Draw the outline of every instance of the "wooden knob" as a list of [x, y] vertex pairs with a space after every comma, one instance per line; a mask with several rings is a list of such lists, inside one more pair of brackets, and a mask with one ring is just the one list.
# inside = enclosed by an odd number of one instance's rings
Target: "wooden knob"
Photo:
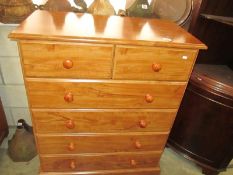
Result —
[[74, 151], [75, 147], [74, 143], [72, 142], [71, 142], [68, 147], [69, 152], [70, 151]]
[[71, 69], [73, 66], [73, 62], [71, 60], [67, 59], [68, 60], [64, 60], [63, 63], [63, 67], [67, 69]]
[[131, 165], [134, 166], [137, 164], [135, 160], [131, 160]]
[[68, 103], [73, 101], [74, 99], [73, 98], [73, 94], [70, 92], [69, 92], [65, 94], [64, 99], [67, 103], [68, 101]]
[[140, 120], [139, 122], [139, 126], [142, 128], [146, 128], [147, 124], [145, 120]]
[[146, 94], [145, 99], [147, 103], [152, 103], [154, 99], [152, 95], [148, 94]]
[[138, 141], [135, 142], [135, 147], [138, 149], [140, 149], [142, 146], [140, 142]]
[[72, 170], [76, 169], [76, 164], [74, 160], [73, 159], [70, 163], [70, 167]]
[[153, 65], [152, 63], [152, 68], [154, 72], [159, 72], [160, 71], [162, 67], [161, 64], [154, 63]]
[[75, 126], [74, 122], [72, 120], [68, 120], [66, 123], [66, 127], [69, 129], [73, 129]]

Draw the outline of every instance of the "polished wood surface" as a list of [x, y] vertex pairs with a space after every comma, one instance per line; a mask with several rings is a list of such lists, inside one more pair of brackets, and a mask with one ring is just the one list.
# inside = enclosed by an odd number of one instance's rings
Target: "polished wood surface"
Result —
[[233, 17], [228, 17], [215, 15], [203, 14], [201, 14], [201, 16], [207, 19], [211, 20], [224, 24], [228, 25], [233, 27]]
[[50, 155], [52, 156], [46, 156], [42, 155], [41, 158], [41, 169], [44, 171], [54, 171], [54, 168], [56, 168], [56, 171], [60, 172], [73, 171], [83, 171], [104, 170], [108, 170], [125, 169], [134, 168], [132, 169], [141, 168], [150, 168], [158, 166], [159, 160], [159, 158], [161, 154], [161, 152], [142, 152], [136, 153], [128, 152], [126, 153], [121, 153], [115, 154], [117, 153], [99, 154], [79, 154], [75, 155], [75, 154], [67, 156], [63, 155], [59, 156]]
[[191, 22], [187, 25], [189, 25], [188, 27], [188, 31], [191, 33], [193, 33], [193, 31], [196, 25], [200, 12], [200, 8], [202, 4], [202, 0], [193, 0], [193, 6], [192, 13], [190, 17], [190, 21], [188, 22]]
[[[228, 66], [224, 65], [215, 65], [197, 64], [194, 69], [193, 73], [192, 74], [192, 79], [193, 83], [197, 84], [201, 84], [198, 86], [200, 87], [207, 90], [212, 93], [216, 93], [216, 91], [219, 93], [224, 94], [222, 95], [227, 96], [230, 98], [232, 97], [233, 91], [233, 72]], [[230, 106], [232, 105], [232, 102], [230, 100], [229, 102], [226, 102], [224, 103]], [[200, 81], [202, 82], [204, 83], [200, 83]]]
[[[207, 175], [212, 175], [217, 174], [225, 169], [233, 157], [233, 149], [232, 145], [233, 135], [232, 131], [233, 121], [233, 93], [231, 84], [233, 83], [233, 74], [231, 70], [225, 66], [219, 65], [197, 65], [191, 77], [189, 84], [173, 127], [168, 142], [170, 146], [174, 148], [185, 156], [194, 161], [203, 168], [203, 173]], [[230, 74], [223, 74], [227, 72]]]
[[[180, 100], [184, 92], [187, 83], [179, 82], [147, 82], [135, 81], [127, 82], [123, 83], [122, 81], [112, 81], [108, 80], [104, 81], [96, 81], [64, 79], [39, 79], [27, 78], [26, 82], [28, 90], [28, 95], [30, 102], [31, 107], [36, 108], [105, 108], [176, 108], [180, 105]], [[72, 94], [73, 101], [68, 101], [64, 99], [64, 96], [67, 96], [67, 92]], [[148, 94], [154, 98], [154, 100], [148, 102]]]
[[[45, 42], [47, 43], [25, 42], [21, 42], [20, 46], [22, 51], [21, 53], [23, 58], [24, 72], [27, 77], [52, 77], [75, 78], [111, 78], [112, 61], [113, 53], [113, 45], [73, 44], [71, 45], [67, 43], [53, 43]], [[34, 54], [38, 52], [40, 54]], [[93, 52], [95, 53], [93, 56]]]
[[57, 12], [36, 11], [14, 31], [9, 35], [13, 39], [17, 39], [20, 51], [25, 83], [30, 106], [41, 166], [41, 174], [72, 174], [127, 175], [154, 175], [159, 174], [159, 160], [161, 156], [182, 97], [186, 87], [189, 76], [200, 48], [206, 49], [205, 45], [178, 26], [168, 21], [111, 16], [95, 16], [88, 14], [81, 14]]
[[[42, 40], [82, 42], [92, 42], [118, 44], [125, 44], [140, 45], [170, 47], [205, 49], [207, 47], [197, 39], [172, 22], [154, 19], [148, 19], [127, 17], [111, 16], [96, 16], [89, 14], [77, 14], [70, 12], [52, 12], [37, 10], [28, 18], [14, 31], [10, 35], [11, 38], [18, 39]], [[40, 25], [42, 21], [44, 25]]]
[[[129, 152], [152, 151], [159, 151], [163, 149], [165, 142], [167, 138], [168, 132], [162, 133], [128, 133], [96, 134], [78, 134], [74, 136], [70, 135], [38, 135], [37, 138], [39, 146], [40, 152], [42, 154], [65, 154], [88, 153], [98, 153], [121, 152]], [[69, 147], [72, 142], [74, 145], [74, 150], [70, 151]], [[137, 143], [140, 142], [141, 146], [140, 148], [137, 148]], [[152, 142], [153, 139], [156, 142]]]
[[135, 47], [121, 46], [117, 46], [115, 52], [115, 69], [113, 73], [113, 79], [124, 79], [128, 80], [132, 79], [139, 80], [166, 80], [185, 81], [189, 78], [190, 72], [196, 58], [197, 50], [179, 49], [166, 48], [154, 47]]
[[192, 160], [202, 168], [203, 174], [210, 175], [216, 175], [220, 172], [225, 170], [233, 156], [232, 143], [233, 138], [232, 131], [232, 112], [233, 101], [232, 98], [232, 85], [233, 55], [232, 48], [233, 32], [232, 23], [222, 21], [222, 19], [232, 19], [233, 15], [233, 0], [197, 0], [200, 5], [199, 13], [196, 14], [196, 23], [192, 25], [190, 31], [197, 37], [208, 45], [208, 50], [204, 51], [201, 51], [197, 59], [197, 63], [202, 64], [197, 66], [193, 72], [191, 80], [186, 93], [184, 96], [180, 111], [177, 116], [174, 127], [170, 135], [169, 144], [178, 152]]
[[7, 122], [5, 114], [1, 100], [0, 98], [0, 146], [2, 142], [7, 135], [8, 135], [9, 131]]
[[[208, 64], [229, 65], [233, 70], [233, 60], [232, 62], [233, 54], [232, 49], [233, 31], [233, 27], [229, 25], [207, 19], [201, 16], [199, 16], [197, 20], [196, 25], [193, 27], [192, 32], [195, 36], [199, 38], [208, 45], [208, 51], [201, 51], [197, 60], [197, 63], [204, 64]], [[233, 17], [233, 0], [202, 0], [202, 4], [200, 10], [200, 14], [205, 13], [203, 14], [222, 16], [229, 17]]]
[[[92, 110], [88, 109], [87, 110], [67, 109], [68, 110], [60, 109], [53, 110], [49, 109], [34, 109], [33, 107], [32, 111], [33, 119], [36, 124], [35, 129], [37, 133], [45, 134], [46, 133], [100, 133], [104, 131], [105, 133], [124, 132], [147, 132], [151, 131], [156, 132], [168, 132], [175, 117], [176, 110], [156, 110], [152, 109], [152, 110], [145, 109], [141, 110], [129, 109], [125, 110], [121, 109], [102, 109], [98, 110], [96, 109]], [[74, 127], [72, 128], [66, 126], [69, 121], [73, 122]]]
[[109, 170], [92, 171], [78, 172], [45, 172], [47, 173], [41, 172], [40, 175], [82, 175], [86, 174], [99, 175], [136, 175], [159, 175], [160, 173], [160, 168], [158, 167], [154, 168], [145, 168], [127, 169]]

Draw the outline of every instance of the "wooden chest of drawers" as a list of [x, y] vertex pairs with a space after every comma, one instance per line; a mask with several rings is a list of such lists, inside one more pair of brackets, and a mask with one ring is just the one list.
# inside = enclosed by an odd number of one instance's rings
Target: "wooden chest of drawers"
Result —
[[36, 11], [14, 31], [10, 34], [10, 38], [16, 39], [18, 42], [27, 93], [30, 106], [41, 166], [41, 174], [76, 174], [117, 175], [154, 175], [160, 173], [159, 161], [183, 95], [199, 49], [206, 49], [205, 45], [179, 27], [172, 23], [164, 21], [135, 18], [129, 18], [101, 16], [93, 16], [89, 14], [80, 14], [56, 12]]

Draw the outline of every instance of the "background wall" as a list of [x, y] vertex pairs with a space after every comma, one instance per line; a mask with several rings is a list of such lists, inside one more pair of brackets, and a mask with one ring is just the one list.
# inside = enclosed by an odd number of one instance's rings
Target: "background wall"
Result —
[[4, 108], [5, 113], [7, 118], [8, 125], [12, 126], [17, 124], [17, 120], [21, 118], [25, 119], [31, 125], [30, 113], [28, 107], [27, 97], [26, 95], [20, 62], [17, 45], [16, 41], [12, 41], [8, 39], [8, 35], [12, 30], [16, 28], [16, 25], [12, 25], [0, 24], [0, 94]]

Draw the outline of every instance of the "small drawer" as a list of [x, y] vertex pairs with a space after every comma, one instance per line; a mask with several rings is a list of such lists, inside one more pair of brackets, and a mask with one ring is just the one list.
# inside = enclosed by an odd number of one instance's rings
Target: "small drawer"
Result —
[[88, 153], [103, 153], [112, 152], [145, 151], [153, 151], [162, 150], [166, 142], [168, 133], [158, 133], [160, 134], [152, 133], [128, 133], [120, 134], [122, 133], [107, 134], [94, 134], [93, 135], [89, 134], [69, 135], [37, 135], [37, 139], [39, 148], [41, 154], [65, 154]]
[[137, 47], [121, 46], [117, 46], [115, 53], [115, 66], [113, 74], [113, 79], [140, 80], [167, 80], [184, 81], [188, 80], [190, 74], [198, 51], [196, 50], [184, 50], [168, 48], [146, 47]]
[[128, 81], [130, 82], [111, 80], [95, 80], [82, 80], [60, 79], [37, 79], [27, 78], [26, 83], [30, 104], [32, 108], [63, 108], [75, 108], [118, 108], [116, 109], [123, 108], [166, 108], [166, 109], [170, 108], [177, 109], [180, 103], [181, 98], [183, 95], [186, 86], [186, 82], [158, 82]]
[[49, 77], [72, 78], [89, 78], [87, 79], [96, 78], [100, 78], [107, 79], [111, 78], [112, 60], [113, 46], [111, 45], [74, 44], [56, 43], [51, 43], [47, 44], [24, 42], [20, 42], [21, 53], [23, 61], [24, 72], [26, 77]]
[[32, 109], [32, 114], [34, 123], [35, 123], [34, 127], [37, 133], [41, 134], [46, 133], [99, 133], [106, 132], [104, 133], [123, 132], [169, 132], [172, 124], [176, 114], [176, 110], [156, 110], [150, 109], [152, 110], [145, 109], [141, 110], [127, 109], [129, 110], [117, 109], [91, 109], [93, 110], [75, 109], [72, 110], [68, 109], [47, 109], [49, 110], [41, 109]]
[[117, 153], [99, 154], [85, 154], [65, 156], [57, 156], [41, 155], [40, 159], [41, 161], [41, 167], [42, 171], [53, 172], [62, 172], [77, 171], [75, 172], [82, 171], [91, 171], [106, 170], [131, 169], [146, 168], [150, 168], [158, 166], [159, 160], [161, 153], [162, 152], [143, 152], [141, 153], [121, 153], [115, 154]]

